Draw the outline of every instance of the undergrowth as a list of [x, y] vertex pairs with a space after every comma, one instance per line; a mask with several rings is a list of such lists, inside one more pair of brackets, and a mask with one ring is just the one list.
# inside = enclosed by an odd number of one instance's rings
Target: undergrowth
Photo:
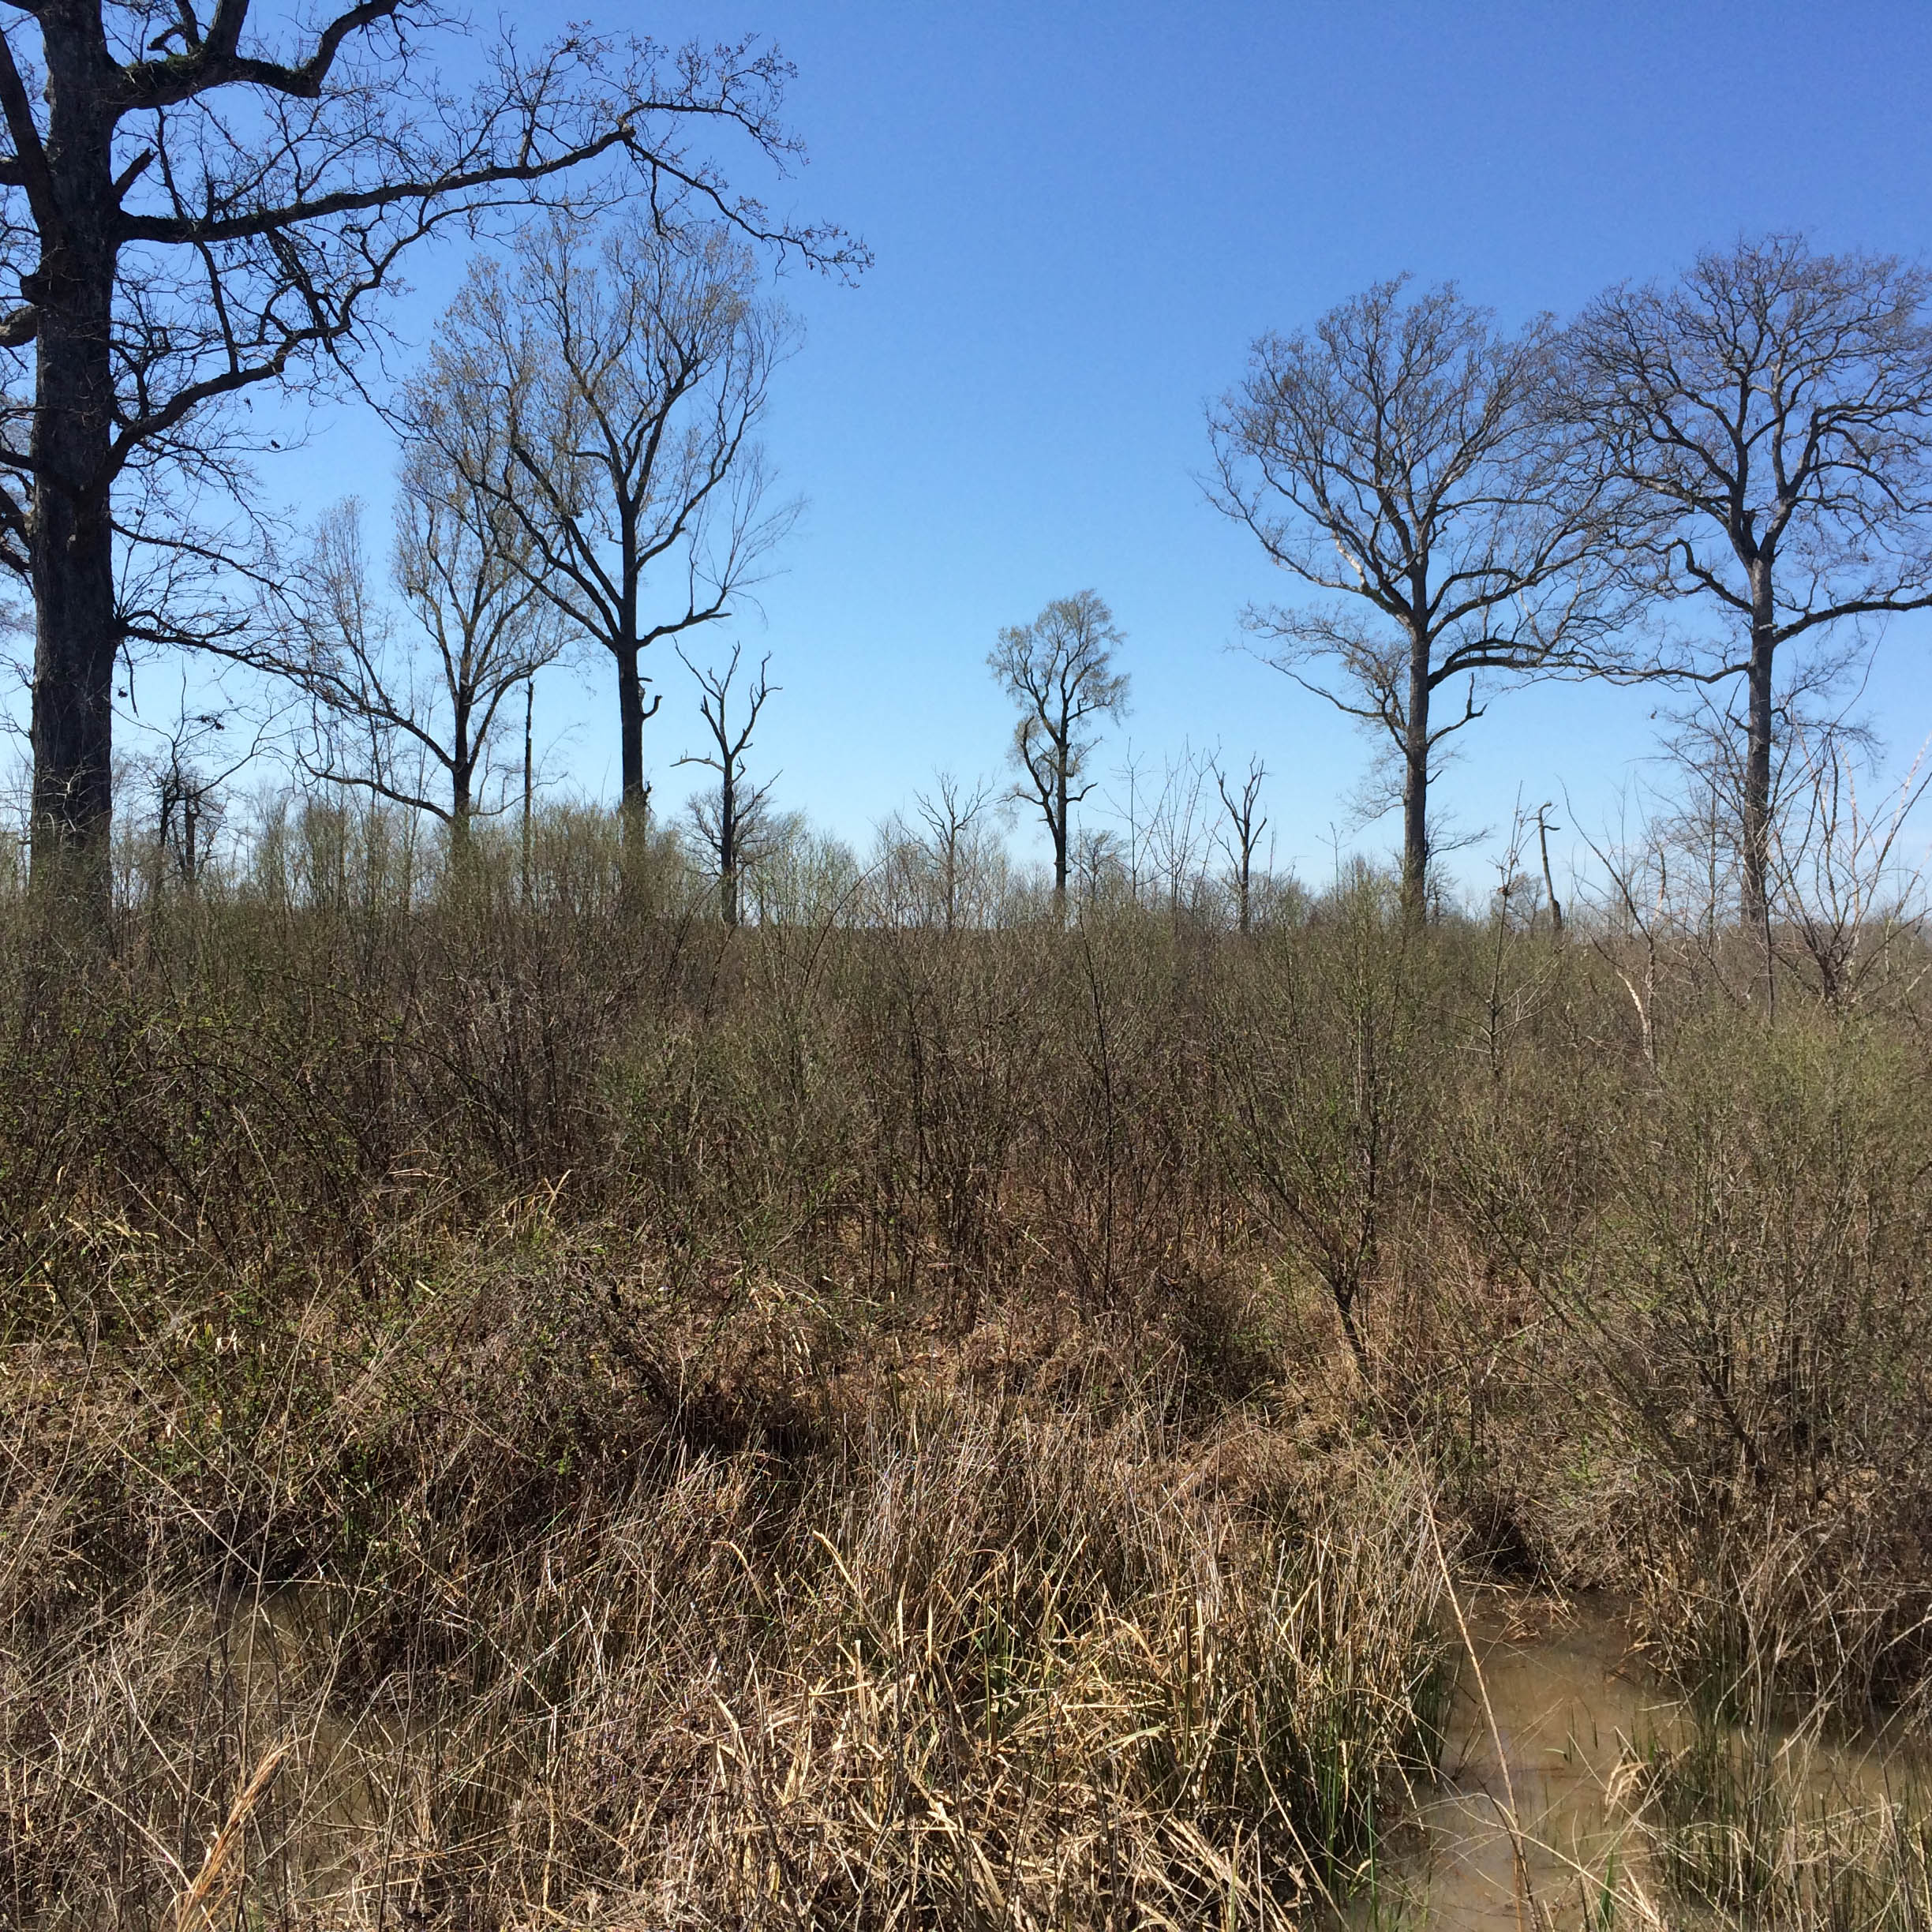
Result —
[[1921, 1726], [1932, 1672], [1925, 1267], [1932, 1181], [1924, 1011], [1909, 960], [1833, 1005], [1791, 976], [1770, 1013], [1719, 943], [1640, 960], [1628, 934], [1447, 916], [1418, 927], [1368, 874], [1237, 935], [1190, 918], [1090, 907], [1070, 930], [1020, 911], [969, 930], [870, 919], [848, 885], [728, 932], [678, 885], [560, 837], [528, 900], [510, 875], [328, 894], [263, 879], [134, 904], [110, 947], [70, 949], [18, 906], [0, 944], [0, 1900], [21, 1926], [243, 1924], [1047, 1926], [1282, 1923], [1360, 1891], [1435, 1756], [1456, 1648], [1441, 1596], [1456, 1571], [1623, 1593], [1660, 1666], [1735, 1709]]

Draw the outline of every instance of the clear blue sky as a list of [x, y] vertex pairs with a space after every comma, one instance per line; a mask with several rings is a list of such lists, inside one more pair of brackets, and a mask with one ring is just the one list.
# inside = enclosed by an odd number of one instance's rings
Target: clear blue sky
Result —
[[[660, 7], [580, 1], [597, 24], [676, 39], [764, 33], [798, 65], [789, 116], [811, 149], [810, 167], [777, 185], [746, 156], [724, 157], [780, 208], [841, 221], [871, 244], [877, 264], [855, 290], [788, 279], [809, 339], [779, 381], [766, 441], [784, 482], [811, 505], [743, 636], [781, 686], [756, 754], [784, 800], [855, 841], [944, 765], [968, 774], [999, 766], [1009, 724], [983, 661], [997, 629], [1081, 586], [1098, 588], [1127, 632], [1136, 709], [1124, 735], [1154, 761], [1184, 741], [1267, 758], [1281, 858], [1321, 877], [1340, 803], [1365, 769], [1369, 747], [1349, 723], [1239, 650], [1238, 609], [1285, 587], [1200, 496], [1204, 403], [1236, 378], [1257, 331], [1297, 327], [1381, 275], [1451, 279], [1507, 320], [1574, 307], [1609, 281], [1667, 274], [1701, 246], [1764, 228], [1803, 227], [1820, 244], [1920, 255], [1932, 241], [1932, 6], [1913, 5], [1113, 5], [776, 0]], [[1571, 796], [1586, 825], [1599, 823], [1653, 747], [1649, 696], [1557, 686], [1500, 697], [1440, 790], [1442, 804], [1472, 829], [1507, 820], [1512, 800]], [[1932, 626], [1895, 625], [1871, 691], [1887, 736], [1908, 754], [1932, 728]], [[343, 421], [264, 484], [316, 501], [354, 488], [370, 496], [387, 456], [369, 427]], [[596, 672], [587, 690], [559, 685], [549, 707], [573, 782], [593, 793], [615, 787], [610, 691]], [[650, 753], [667, 791], [683, 789], [671, 760], [696, 743], [689, 680], [671, 660]], [[419, 335], [448, 276], [436, 269], [403, 321]], [[534, 6], [511, 14], [531, 35], [561, 17]], [[1397, 834], [1384, 820], [1358, 842], [1385, 850]]]

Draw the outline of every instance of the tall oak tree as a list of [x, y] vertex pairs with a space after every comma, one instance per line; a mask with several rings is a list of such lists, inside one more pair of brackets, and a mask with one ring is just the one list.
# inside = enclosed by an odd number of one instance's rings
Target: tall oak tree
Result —
[[[1412, 914], [1422, 907], [1432, 843], [1428, 794], [1444, 741], [1482, 714], [1482, 685], [1593, 668], [1612, 650], [1619, 615], [1610, 490], [1552, 417], [1556, 330], [1546, 319], [1511, 334], [1446, 285], [1409, 295], [1400, 277], [1380, 283], [1323, 316], [1310, 331], [1257, 340], [1245, 380], [1211, 413], [1214, 502], [1255, 533], [1269, 558], [1327, 599], [1249, 612], [1249, 625], [1273, 642], [1267, 660], [1348, 713], [1385, 732], [1402, 769], [1403, 896]], [[1467, 680], [1467, 690], [1453, 708], [1440, 702], [1443, 687]]]
[[1639, 551], [1650, 590], [1713, 609], [1720, 623], [1715, 638], [1680, 642], [1656, 668], [1709, 682], [1744, 685], [1740, 810], [1743, 913], [1755, 923], [1769, 919], [1777, 665], [1799, 639], [1818, 640], [1848, 621], [1932, 606], [1932, 276], [1887, 257], [1815, 253], [1800, 235], [1775, 235], [1702, 254], [1672, 283], [1615, 287], [1592, 303], [1569, 331], [1566, 361], [1570, 418], [1651, 518], [1649, 540]]

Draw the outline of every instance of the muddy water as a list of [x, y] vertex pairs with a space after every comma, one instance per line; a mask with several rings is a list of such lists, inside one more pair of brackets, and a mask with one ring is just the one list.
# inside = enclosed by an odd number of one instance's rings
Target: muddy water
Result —
[[1472, 1611], [1469, 1631], [1480, 1673], [1465, 1660], [1452, 1711], [1441, 1785], [1421, 1795], [1419, 1829], [1356, 1920], [1360, 1926], [1426, 1926], [1432, 1932], [1477, 1932], [1575, 1921], [1604, 1876], [1632, 1855], [1627, 1819], [1616, 1801], [1636, 1743], [1670, 1740], [1683, 1726], [1682, 1708], [1649, 1681], [1631, 1656], [1625, 1626], [1608, 1608], [1571, 1605]]
[[[1604, 1895], [1648, 1868], [1631, 1814], [1639, 1752], [1687, 1743], [1694, 1732], [1689, 1713], [1634, 1657], [1620, 1606], [1515, 1601], [1466, 1605], [1470, 1641], [1450, 1714], [1440, 1780], [1416, 1794], [1416, 1822], [1390, 1850], [1375, 1886], [1345, 1917], [1350, 1932], [1528, 1932], [1610, 1922]], [[293, 1892], [309, 1905], [350, 1911], [393, 1889], [402, 1875], [389, 1855], [403, 1800], [395, 1768], [417, 1728], [391, 1714], [329, 1717], [326, 1689], [299, 1667], [321, 1646], [326, 1616], [304, 1591], [236, 1605], [223, 1633], [238, 1679], [277, 1735], [300, 1715], [303, 1786], [287, 1840]], [[1840, 1802], [1882, 1802], [1900, 1775], [1923, 1780], [1925, 1765], [1876, 1739], [1829, 1744], [1786, 1737], [1792, 1773], [1806, 1792]]]
[[[238, 1690], [253, 1711], [262, 1735], [288, 1739], [296, 1748], [275, 1790], [282, 1810], [277, 1850], [288, 1893], [322, 1923], [382, 1923], [381, 1902], [395, 1875], [384, 1853], [396, 1834], [395, 1769], [418, 1728], [392, 1711], [333, 1711], [328, 1671], [316, 1663], [330, 1654], [328, 1598], [307, 1586], [290, 1586], [265, 1595], [245, 1597], [227, 1606], [220, 1621], [221, 1642]], [[375, 1889], [364, 1895], [373, 1864]]]
[[[1427, 1927], [1429, 1932], [1526, 1932], [1611, 1921], [1607, 1893], [1627, 1893], [1629, 1880], [1654, 1898], [1657, 1885], [1634, 1822], [1642, 1753], [1687, 1744], [1695, 1730], [1687, 1707], [1653, 1679], [1631, 1653], [1626, 1623], [1613, 1605], [1516, 1604], [1470, 1612], [1469, 1648], [1458, 1682], [1440, 1784], [1418, 1795], [1417, 1826], [1386, 1864], [1376, 1889], [1352, 1919], [1358, 1928]], [[1867, 1815], [1915, 1789], [1922, 1806], [1926, 1769], [1921, 1752], [1876, 1735], [1832, 1740], [1777, 1727], [1754, 1735], [1808, 1817]]]

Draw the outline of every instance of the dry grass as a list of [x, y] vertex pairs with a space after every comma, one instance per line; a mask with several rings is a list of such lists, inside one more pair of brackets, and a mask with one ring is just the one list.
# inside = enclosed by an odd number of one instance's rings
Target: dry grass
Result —
[[[789, 1925], [1287, 1923], [1314, 1899], [1357, 1889], [1410, 1779], [1428, 1771], [1446, 1683], [1426, 1491], [1415, 1476], [1363, 1473], [1346, 1488], [1251, 1425], [1200, 1437], [1175, 1428], [1171, 1390], [1090, 1389], [1084, 1402], [1023, 1400], [958, 1387], [864, 1395], [810, 1447], [699, 1448], [674, 1431], [646, 1434], [511, 1541], [463, 1550], [463, 1527], [422, 1494], [398, 1501], [356, 1571], [208, 1602], [168, 1576], [187, 1522], [161, 1528], [147, 1582], [47, 1619], [45, 1589], [17, 1588], [1, 1715], [11, 1764], [1, 1865], [19, 1923], [159, 1924], [223, 1892], [264, 1923], [373, 1925], [402, 1910], [448, 1924]], [[193, 1855], [265, 1736], [279, 1743], [233, 1807], [198, 1869]]]
[[1932, 1923], [1932, 1811], [1916, 1781], [1849, 1747], [1824, 1743], [1814, 1727], [1777, 1724], [1762, 1713], [1739, 1724], [1726, 1724], [1705, 1711], [1686, 1740], [1670, 1748], [1653, 1745], [1632, 1760], [1621, 1796], [1634, 1829], [1635, 1855], [1600, 1884], [1592, 1917], [1595, 1924], [1764, 1929], [1764, 1932], [1921, 1932]]

